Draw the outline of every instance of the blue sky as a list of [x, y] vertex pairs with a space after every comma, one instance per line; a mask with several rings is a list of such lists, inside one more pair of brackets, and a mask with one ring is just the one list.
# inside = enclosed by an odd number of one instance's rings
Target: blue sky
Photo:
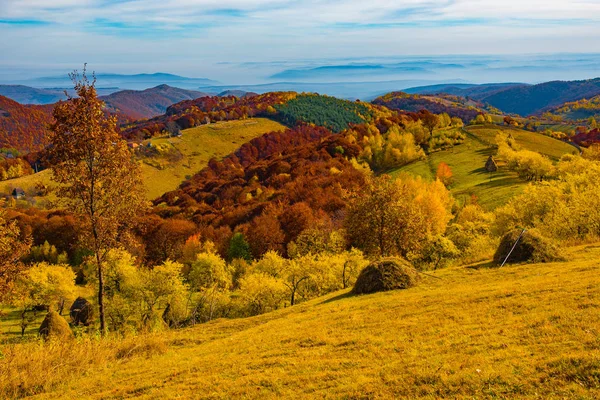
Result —
[[280, 62], [288, 68], [306, 64], [308, 60], [331, 60], [352, 57], [400, 57], [406, 55], [573, 53], [600, 53], [600, 1], [596, 0], [337, 0], [0, 0], [0, 75], [51, 73], [76, 68], [86, 61], [95, 69], [107, 72], [148, 72], [163, 71], [191, 76], [221, 79], [256, 80], [277, 70], [261, 71], [265, 63]]

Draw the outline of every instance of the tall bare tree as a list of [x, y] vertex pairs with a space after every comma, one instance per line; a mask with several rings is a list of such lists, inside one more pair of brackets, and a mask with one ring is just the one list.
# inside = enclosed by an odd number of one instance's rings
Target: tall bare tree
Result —
[[101, 334], [105, 334], [107, 330], [104, 311], [104, 285], [102, 265], [108, 251], [118, 245], [119, 237], [126, 225], [144, 205], [139, 175], [139, 168], [126, 144], [117, 131], [117, 122], [115, 116], [109, 116], [103, 111], [104, 103], [98, 99], [94, 81], [88, 81], [85, 68], [81, 76], [75, 71], [70, 75], [77, 95], [57, 104], [53, 113], [55, 121], [51, 127], [51, 144], [47, 155], [53, 168], [54, 180], [60, 184], [60, 196], [67, 202], [69, 209], [78, 216], [82, 225], [82, 242], [94, 252], [98, 276], [98, 300]]

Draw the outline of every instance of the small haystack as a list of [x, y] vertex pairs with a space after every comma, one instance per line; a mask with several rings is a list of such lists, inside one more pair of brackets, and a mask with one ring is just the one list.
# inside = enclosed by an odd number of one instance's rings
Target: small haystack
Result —
[[370, 264], [362, 270], [358, 277], [354, 287], [351, 293], [358, 294], [365, 294], [398, 289], [405, 289], [416, 285], [418, 278], [418, 272], [407, 261], [397, 258], [387, 258]]
[[[517, 240], [522, 233], [522, 229], [515, 229], [506, 234], [502, 239], [500, 244], [494, 256], [494, 261], [497, 265], [501, 265], [509, 253], [511, 254], [506, 263], [521, 263], [525, 262], [542, 263], [564, 260], [557, 247], [546, 238], [541, 235], [535, 230], [529, 230], [524, 233], [516, 245]], [[514, 245], [514, 251], [510, 253]]]
[[497, 164], [494, 158], [490, 155], [487, 160], [485, 166], [486, 171], [491, 173], [496, 172], [497, 172], [498, 168]]
[[41, 325], [39, 329], [39, 335], [47, 340], [51, 339], [68, 340], [74, 336], [66, 320], [55, 311], [50, 311], [46, 316]]
[[71, 306], [70, 311], [70, 315], [73, 325], [77, 326], [81, 324], [81, 325], [88, 326], [93, 322], [94, 316], [94, 310], [92, 304], [83, 297], [78, 297]]

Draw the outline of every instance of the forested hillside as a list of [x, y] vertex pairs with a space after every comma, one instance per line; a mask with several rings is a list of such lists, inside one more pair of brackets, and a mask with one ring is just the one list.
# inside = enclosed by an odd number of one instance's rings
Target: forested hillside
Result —
[[410, 112], [417, 112], [424, 110], [437, 114], [446, 113], [452, 117], [457, 117], [463, 120], [464, 123], [468, 123], [485, 110], [485, 105], [475, 101], [470, 101], [460, 97], [455, 96], [443, 95], [435, 96], [413, 95], [402, 92], [392, 92], [373, 100], [372, 104], [382, 105], [392, 109], [402, 110]]
[[47, 129], [52, 120], [52, 105], [41, 106], [37, 105], [22, 105], [1, 95], [0, 97], [0, 147], [15, 148], [22, 152], [29, 152], [43, 149], [47, 143]]
[[600, 94], [600, 78], [581, 81], [558, 81], [548, 82], [530, 86], [519, 86], [507, 89], [483, 98], [481, 100], [505, 112], [518, 114], [524, 116], [539, 113], [547, 109], [561, 104], [567, 102], [579, 100], [585, 98], [590, 98]]

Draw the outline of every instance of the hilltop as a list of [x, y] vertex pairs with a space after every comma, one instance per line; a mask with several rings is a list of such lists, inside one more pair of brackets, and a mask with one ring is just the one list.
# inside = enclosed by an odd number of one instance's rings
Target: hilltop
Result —
[[[352, 296], [343, 291], [257, 317], [231, 320], [222, 319], [191, 328], [138, 337], [134, 343], [82, 343], [83, 350], [69, 348], [17, 347], [0, 360], [0, 371], [15, 359], [25, 368], [11, 379], [1, 382], [6, 393], [40, 393], [40, 398], [117, 398], [130, 397], [153, 398], [197, 397], [218, 398], [277, 398], [294, 396], [304, 398], [533, 398], [575, 398], [590, 399], [599, 397], [600, 355], [596, 333], [599, 329], [600, 283], [596, 261], [600, 255], [598, 245], [568, 249], [568, 262], [487, 268], [485, 264], [447, 269], [435, 272], [436, 279], [425, 276], [416, 288], [372, 295]], [[50, 367], [60, 354], [61, 375], [52, 373]], [[38, 362], [27, 364], [20, 357], [26, 356]], [[26, 375], [25, 386], [15, 387]]]

